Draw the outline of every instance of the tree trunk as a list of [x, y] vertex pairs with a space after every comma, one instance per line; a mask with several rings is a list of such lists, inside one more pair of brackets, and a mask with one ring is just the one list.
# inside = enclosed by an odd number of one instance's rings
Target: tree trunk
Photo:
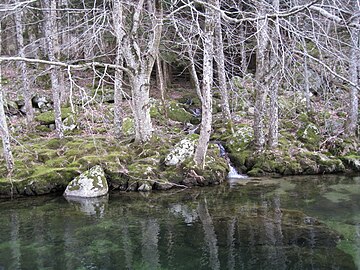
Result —
[[[43, 1], [43, 3], [45, 8], [44, 12], [45, 22], [45, 34], [48, 52], [48, 57], [50, 61], [56, 61], [55, 54], [55, 48], [54, 43], [56, 40], [56, 19], [55, 14], [53, 11], [56, 7], [56, 0]], [[59, 80], [58, 78], [59, 68], [55, 66], [51, 66], [51, 79], [52, 93], [54, 106], [55, 122], [56, 132], [58, 138], [63, 138], [63, 124], [61, 114], [60, 89]]]
[[[351, 137], [356, 136], [357, 125], [359, 114], [358, 109], [359, 111], [358, 102], [358, 90], [359, 82], [358, 84], [359, 65], [358, 61], [359, 61], [359, 30], [357, 26], [354, 26], [351, 30], [352, 46], [350, 50], [350, 56], [349, 79], [353, 84], [350, 89], [349, 96], [349, 107], [348, 116], [345, 128], [346, 137], [347, 136]], [[354, 24], [359, 25], [360, 21], [358, 16]]]
[[150, 85], [150, 72], [141, 70], [133, 77], [132, 86], [132, 101], [134, 117], [135, 127], [135, 141], [140, 142], [145, 142], [150, 140], [152, 135], [152, 125], [150, 115], [149, 91]]
[[[229, 99], [225, 67], [225, 60], [223, 40], [221, 24], [221, 15], [218, 11], [216, 14], [215, 31], [215, 60], [217, 64], [217, 69], [219, 84], [219, 88], [221, 96], [221, 102], [222, 112], [225, 120], [232, 130], [232, 125], [230, 109], [229, 104]], [[220, 1], [216, 0], [215, 2], [218, 9], [220, 9]]]
[[[11, 149], [10, 137], [4, 109], [4, 100], [2, 86], [1, 60], [0, 63], [0, 135], [2, 140], [3, 146], [3, 150], [4, 158], [6, 162], [7, 169], [10, 173], [13, 170], [14, 166], [14, 162]], [[1, 26], [0, 28], [0, 56], [1, 54], [1, 49], [2, 41], [1, 37], [2, 33]]]
[[214, 58], [213, 50], [215, 23], [215, 15], [213, 10], [207, 7], [206, 6], [205, 23], [205, 27], [203, 39], [203, 71], [202, 92], [200, 98], [202, 102], [202, 117], [200, 131], [200, 135], [196, 149], [194, 157], [195, 164], [201, 168], [204, 168], [205, 164], [205, 159], [211, 132], [212, 120], [212, 93], [213, 71], [213, 56]]
[[[21, 73], [22, 81], [22, 92], [24, 97], [26, 117], [27, 125], [29, 129], [34, 119], [34, 114], [32, 104], [32, 93], [28, 76], [28, 72], [27, 65], [25, 62], [20, 62]], [[22, 16], [22, 12], [23, 11], [19, 10], [15, 12], [16, 38], [18, 47], [19, 55], [21, 58], [25, 58], [24, 45], [23, 33]]]
[[[279, 41], [280, 35], [279, 20], [280, 19], [276, 18], [273, 25], [272, 30], [272, 46], [273, 50], [271, 54], [271, 64], [270, 62], [271, 71], [273, 74], [272, 79], [270, 85], [270, 113], [269, 134], [268, 145], [270, 149], [274, 149], [278, 146], [279, 128], [279, 119], [278, 96], [278, 92], [280, 76], [280, 72], [278, 68], [277, 62], [280, 61], [279, 52]], [[273, 0], [273, 7], [276, 12], [279, 12], [279, 0]]]
[[157, 56], [156, 63], [157, 67], [156, 72], [157, 70], [157, 80], [158, 88], [160, 91], [161, 98], [161, 102], [163, 107], [165, 117], [167, 118], [167, 110], [165, 102], [165, 93], [166, 83], [164, 78], [165, 78], [163, 70], [163, 65], [161, 64], [162, 62], [159, 56]]
[[[129, 75], [132, 92], [132, 109], [134, 117], [135, 127], [135, 142], [145, 142], [150, 140], [152, 135], [152, 127], [150, 115], [149, 90], [150, 92], [150, 78], [156, 58], [159, 52], [160, 40], [161, 38], [163, 11], [161, 3], [157, 7], [154, 0], [148, 1], [146, 6], [144, 0], [139, 0], [133, 8], [131, 29], [128, 29], [125, 20], [130, 16], [124, 16], [124, 19], [119, 21], [121, 29], [125, 29], [126, 33], [122, 41], [122, 53], [126, 64], [129, 70]], [[151, 28], [144, 30], [145, 24], [141, 24], [142, 13], [146, 12], [151, 14], [150, 20]], [[143, 41], [143, 31], [149, 31], [147, 40]], [[147, 10], [144, 9], [147, 5]]]
[[[114, 134], [117, 138], [121, 137], [122, 129], [122, 120], [123, 116], [122, 103], [122, 88], [123, 72], [119, 69], [115, 69], [114, 93]], [[123, 19], [123, 14], [122, 5], [119, 0], [114, 0], [113, 7], [113, 19], [114, 27], [115, 31], [117, 52], [116, 57], [116, 65], [123, 65], [123, 58], [121, 48], [122, 44], [121, 44], [124, 34], [124, 33], [120, 26]]]
[[[265, 118], [266, 98], [268, 90], [264, 80], [267, 68], [267, 63], [266, 49], [268, 42], [268, 24], [267, 19], [257, 20], [257, 42], [256, 65], [256, 72], [255, 76], [257, 88], [256, 86], [255, 91], [255, 100], [254, 123], [253, 127], [254, 131], [254, 138], [255, 148], [260, 151], [264, 149], [265, 141], [264, 125]], [[258, 3], [258, 16], [263, 17], [265, 14], [265, 8], [262, 3]]]

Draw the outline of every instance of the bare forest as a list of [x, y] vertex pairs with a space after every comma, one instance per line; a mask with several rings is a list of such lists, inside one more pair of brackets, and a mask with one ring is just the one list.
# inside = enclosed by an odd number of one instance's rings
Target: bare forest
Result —
[[251, 176], [335, 173], [360, 170], [359, 134], [360, 0], [292, 0], [288, 1], [278, 0], [137, 0], [78, 1], [68, 0], [3, 0], [0, 4], [0, 132], [2, 143], [0, 166], [0, 195], [16, 193], [30, 195], [62, 190], [71, 179], [83, 171], [99, 164], [103, 168], [112, 189], [131, 190], [166, 189], [177, 186], [218, 184], [226, 178], [230, 164], [240, 172]]

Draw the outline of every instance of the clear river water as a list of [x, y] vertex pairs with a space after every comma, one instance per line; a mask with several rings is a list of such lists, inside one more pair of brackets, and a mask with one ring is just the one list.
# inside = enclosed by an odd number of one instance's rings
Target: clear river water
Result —
[[272, 179], [234, 179], [219, 186], [146, 193], [111, 193], [106, 197], [95, 199], [66, 199], [61, 196], [46, 196], [0, 201], [0, 269], [240, 269], [360, 269], [360, 176], [331, 176], [308, 176]]

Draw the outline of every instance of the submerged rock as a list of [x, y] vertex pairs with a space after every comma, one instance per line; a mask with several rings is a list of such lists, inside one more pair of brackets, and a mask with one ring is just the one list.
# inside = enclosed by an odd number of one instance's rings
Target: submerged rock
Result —
[[108, 193], [108, 186], [103, 169], [98, 165], [93, 167], [89, 170], [83, 173], [70, 182], [67, 187], [64, 193], [64, 196], [87, 197], [97, 197], [105, 195]]

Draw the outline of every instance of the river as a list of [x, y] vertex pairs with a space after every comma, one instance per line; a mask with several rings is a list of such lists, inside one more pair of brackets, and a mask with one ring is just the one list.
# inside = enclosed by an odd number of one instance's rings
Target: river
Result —
[[270, 269], [360, 269], [360, 176], [308, 176], [258, 180], [254, 179], [236, 179], [220, 186], [147, 193], [110, 193], [109, 196], [97, 199], [76, 199], [68, 200], [59, 195], [22, 198], [0, 201], [0, 269]]

